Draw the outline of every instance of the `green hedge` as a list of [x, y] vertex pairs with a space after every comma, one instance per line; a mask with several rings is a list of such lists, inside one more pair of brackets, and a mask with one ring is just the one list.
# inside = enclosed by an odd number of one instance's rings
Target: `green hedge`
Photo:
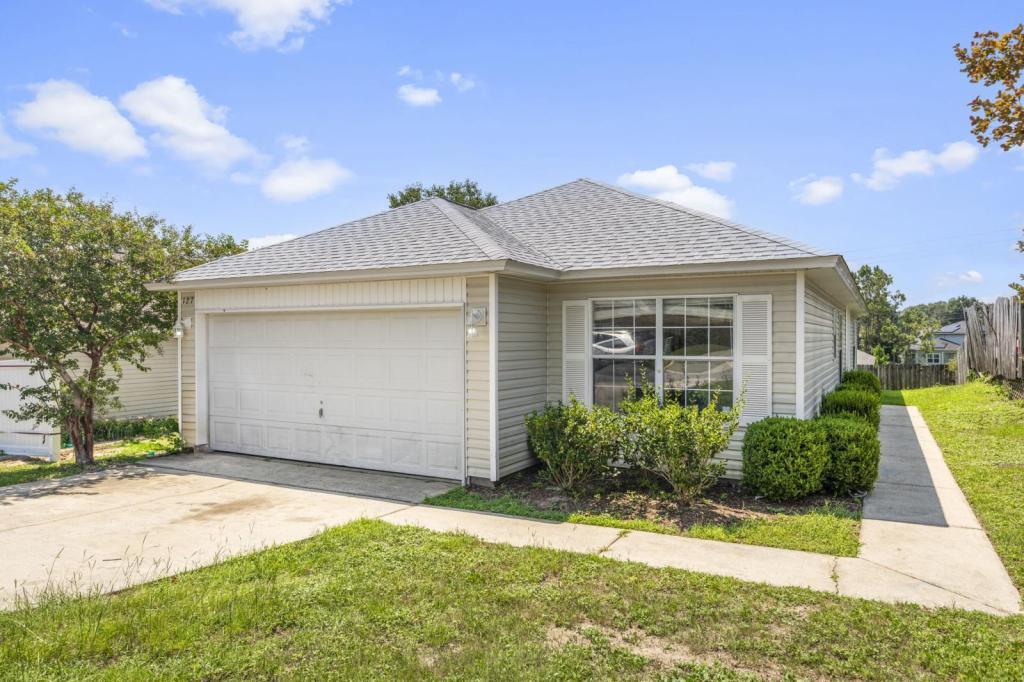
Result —
[[849, 388], [841, 388], [824, 396], [821, 407], [821, 415], [849, 415], [862, 418], [872, 425], [877, 431], [880, 421], [880, 413], [881, 399], [879, 395], [865, 390]]
[[847, 416], [820, 416], [816, 421], [823, 430], [828, 444], [828, 460], [823, 476], [823, 488], [830, 493], [841, 495], [870, 490], [877, 478], [880, 455], [880, 444], [875, 430], [865, 420]]
[[775, 500], [789, 500], [799, 498], [821, 490], [824, 472], [828, 462], [828, 447], [825, 431], [816, 421], [809, 421], [792, 418], [770, 417], [750, 425], [746, 431], [743, 444], [743, 483], [750, 491]]
[[862, 370], [849, 370], [843, 374], [842, 381], [839, 388], [845, 389], [847, 388], [865, 390], [872, 392], [877, 395], [881, 396], [882, 390], [881, 382], [877, 376], [870, 371]]
[[143, 436], [147, 438], [158, 438], [179, 432], [178, 423], [175, 417], [165, 418], [106, 419], [97, 420], [94, 424], [94, 437], [96, 441], [113, 440], [121, 440]]

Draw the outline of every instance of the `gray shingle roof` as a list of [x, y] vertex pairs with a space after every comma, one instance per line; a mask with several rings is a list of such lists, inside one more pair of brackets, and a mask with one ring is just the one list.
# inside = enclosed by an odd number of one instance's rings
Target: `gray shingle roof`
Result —
[[175, 281], [183, 282], [210, 279], [374, 269], [498, 260], [510, 260], [555, 270], [575, 270], [810, 257], [829, 253], [787, 239], [751, 229], [703, 213], [590, 180], [582, 179], [499, 205], [476, 210], [437, 198], [431, 198], [250, 252], [220, 259], [176, 274]]

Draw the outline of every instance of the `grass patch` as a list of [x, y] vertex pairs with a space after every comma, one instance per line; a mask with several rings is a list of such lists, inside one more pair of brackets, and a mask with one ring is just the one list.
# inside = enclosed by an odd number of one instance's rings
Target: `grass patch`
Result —
[[85, 467], [77, 465], [73, 459], [63, 459], [57, 462], [52, 462], [36, 460], [28, 461], [10, 460], [0, 463], [0, 487], [39, 480], [59, 479], [87, 471], [96, 471], [119, 465], [137, 462], [148, 457], [151, 452], [156, 453], [165, 452], [175, 447], [175, 442], [172, 436], [153, 439], [144, 439], [102, 444], [97, 444], [94, 466]]
[[542, 519], [700, 538], [745, 544], [750, 544], [844, 556], [856, 556], [859, 549], [859, 516], [838, 505], [825, 505], [814, 510], [796, 514], [778, 514], [765, 518], [745, 519], [728, 523], [707, 523], [691, 525], [686, 529], [652, 520], [619, 518], [606, 514], [593, 514], [540, 508], [513, 496], [486, 497], [463, 488], [455, 488], [449, 492], [423, 500], [424, 504]]
[[0, 614], [0, 669], [5, 677], [21, 679], [571, 679], [935, 679], [1021, 679], [1024, 675], [1024, 618], [884, 604], [798, 589], [777, 588], [712, 576], [545, 549], [489, 545], [470, 537], [361, 520], [311, 538], [105, 597], [53, 599], [34, 609]]
[[959, 386], [946, 386], [898, 391], [900, 400], [919, 409], [941, 449], [948, 465], [987, 532], [1016, 586], [1024, 590], [1024, 455], [1024, 404], [1009, 400], [999, 386], [978, 381]]

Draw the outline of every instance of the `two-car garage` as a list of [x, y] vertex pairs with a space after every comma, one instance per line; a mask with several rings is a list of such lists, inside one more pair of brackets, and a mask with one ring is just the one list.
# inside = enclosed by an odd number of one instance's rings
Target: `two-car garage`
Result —
[[209, 314], [206, 322], [209, 446], [215, 450], [455, 479], [464, 477], [465, 346], [460, 307], [318, 312]]

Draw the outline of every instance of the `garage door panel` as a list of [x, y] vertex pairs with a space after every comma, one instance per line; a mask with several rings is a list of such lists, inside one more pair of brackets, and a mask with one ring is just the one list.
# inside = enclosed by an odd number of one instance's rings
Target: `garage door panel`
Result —
[[210, 317], [209, 356], [211, 446], [216, 448], [254, 454], [368, 468], [459, 478], [463, 467], [463, 359], [461, 314], [452, 310], [214, 316]]

